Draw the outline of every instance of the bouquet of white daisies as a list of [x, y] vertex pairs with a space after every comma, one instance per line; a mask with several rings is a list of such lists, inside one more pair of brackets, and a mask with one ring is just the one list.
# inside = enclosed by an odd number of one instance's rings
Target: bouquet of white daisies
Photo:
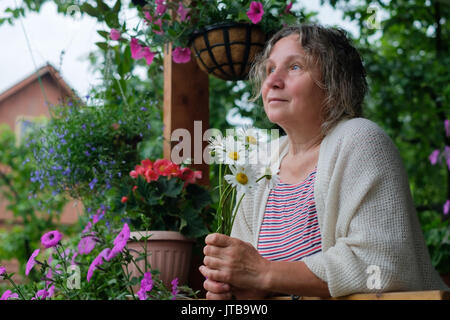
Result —
[[223, 234], [230, 235], [233, 224], [240, 205], [245, 195], [253, 190], [261, 180], [266, 179], [266, 184], [269, 188], [273, 188], [279, 181], [278, 175], [279, 165], [279, 161], [272, 164], [270, 160], [271, 146], [269, 141], [269, 136], [265, 130], [255, 128], [243, 127], [236, 130], [227, 130], [227, 136], [224, 138], [219, 135], [214, 137], [209, 140], [209, 144], [210, 154], [215, 163], [219, 165], [219, 182], [218, 186], [219, 194], [219, 201], [216, 214], [217, 224], [217, 231]]

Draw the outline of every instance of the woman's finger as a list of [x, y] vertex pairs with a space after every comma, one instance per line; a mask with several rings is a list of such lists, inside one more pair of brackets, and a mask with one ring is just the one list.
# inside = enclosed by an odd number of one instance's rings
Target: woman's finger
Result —
[[218, 294], [222, 294], [229, 293], [231, 289], [230, 285], [220, 282], [209, 279], [206, 279], [203, 284], [204, 289], [212, 293]]
[[206, 295], [206, 299], [211, 300], [231, 300], [233, 297], [231, 292], [226, 293], [222, 294], [216, 294], [211, 292], [207, 292]]

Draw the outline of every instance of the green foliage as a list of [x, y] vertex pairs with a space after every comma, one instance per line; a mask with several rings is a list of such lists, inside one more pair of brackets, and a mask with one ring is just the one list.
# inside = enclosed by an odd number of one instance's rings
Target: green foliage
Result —
[[33, 157], [31, 150], [24, 144], [17, 141], [14, 133], [7, 125], [3, 124], [0, 127], [0, 163], [2, 167], [0, 170], [0, 200], [8, 202], [6, 210], [13, 213], [13, 219], [6, 223], [12, 226], [10, 231], [0, 230], [0, 260], [7, 260], [13, 258], [17, 258], [21, 264], [23, 271], [23, 265], [28, 259], [32, 251], [37, 245], [43, 232], [52, 228], [58, 223], [63, 206], [66, 204], [66, 200], [61, 197], [52, 195], [49, 191], [40, 189], [39, 186], [32, 185], [30, 182], [30, 177], [35, 168], [34, 163], [29, 160]]

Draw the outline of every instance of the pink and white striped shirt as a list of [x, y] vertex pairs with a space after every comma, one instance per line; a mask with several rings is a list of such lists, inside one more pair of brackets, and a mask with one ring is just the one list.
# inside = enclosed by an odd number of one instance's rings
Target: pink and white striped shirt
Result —
[[314, 195], [314, 184], [317, 166], [302, 183], [294, 184], [288, 184], [280, 182], [275, 188], [271, 190], [267, 201], [264, 218], [261, 226], [258, 243], [258, 250], [261, 255], [267, 259], [272, 260], [297, 261], [321, 251], [321, 236], [315, 204]]

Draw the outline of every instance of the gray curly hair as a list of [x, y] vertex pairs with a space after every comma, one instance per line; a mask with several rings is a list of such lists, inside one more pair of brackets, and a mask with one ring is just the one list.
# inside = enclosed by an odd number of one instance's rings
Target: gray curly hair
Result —
[[321, 130], [324, 137], [342, 118], [353, 118], [362, 116], [362, 104], [368, 89], [365, 70], [358, 52], [348, 39], [346, 30], [338, 28], [325, 27], [315, 24], [300, 24], [286, 27], [275, 33], [267, 43], [265, 48], [253, 65], [250, 71], [249, 78], [253, 86], [253, 96], [251, 100], [254, 101], [260, 97], [263, 83], [266, 77], [266, 62], [276, 42], [283, 38], [293, 34], [298, 34], [301, 45], [306, 54], [306, 69], [311, 69], [314, 65], [318, 65], [322, 79], [314, 79], [317, 85], [324, 90], [326, 96], [322, 110], [322, 121]]

